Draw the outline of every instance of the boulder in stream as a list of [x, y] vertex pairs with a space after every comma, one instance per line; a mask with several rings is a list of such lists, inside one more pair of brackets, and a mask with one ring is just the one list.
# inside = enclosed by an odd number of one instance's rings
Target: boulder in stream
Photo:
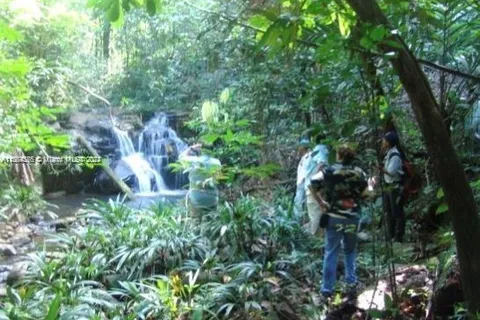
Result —
[[49, 222], [49, 226], [57, 231], [64, 230], [65, 230], [71, 225], [77, 221], [78, 220], [74, 217], [68, 217], [64, 218], [55, 220], [50, 223]]
[[10, 240], [11, 244], [17, 248], [25, 246], [31, 243], [32, 241], [30, 237], [29, 236], [21, 235], [14, 235]]
[[14, 246], [10, 244], [0, 244], [0, 255], [4, 256], [9, 257], [17, 255], [17, 252]]

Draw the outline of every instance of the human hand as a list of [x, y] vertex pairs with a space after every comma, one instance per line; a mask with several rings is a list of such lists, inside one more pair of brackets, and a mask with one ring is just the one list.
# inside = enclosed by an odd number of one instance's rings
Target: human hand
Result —
[[191, 150], [199, 151], [201, 149], [202, 145], [203, 144], [196, 144], [189, 147]]
[[378, 182], [377, 179], [377, 177], [372, 177], [368, 179], [368, 183], [369, 187], [373, 190]]

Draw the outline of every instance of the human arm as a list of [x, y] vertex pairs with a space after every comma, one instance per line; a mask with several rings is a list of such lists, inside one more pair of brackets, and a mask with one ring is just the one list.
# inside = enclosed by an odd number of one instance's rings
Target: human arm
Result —
[[195, 155], [195, 152], [199, 152], [202, 146], [201, 144], [196, 144], [189, 147], [179, 155], [179, 159], [182, 160], [187, 160], [189, 156], [191, 156]]
[[324, 180], [324, 173], [321, 169], [319, 172], [312, 177], [311, 182], [308, 186], [309, 191], [310, 190], [311, 194], [317, 203], [318, 203], [322, 210], [326, 210], [331, 207], [330, 206], [322, 197], [318, 191], [318, 190], [314, 185]]
[[330, 206], [321, 196], [312, 186], [313, 185], [309, 185], [309, 187], [308, 187], [312, 195], [319, 205], [322, 210], [326, 211]]

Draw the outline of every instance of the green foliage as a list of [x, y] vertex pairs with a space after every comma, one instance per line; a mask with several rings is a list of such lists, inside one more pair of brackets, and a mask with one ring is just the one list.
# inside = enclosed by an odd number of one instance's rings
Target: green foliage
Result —
[[61, 150], [69, 147], [68, 137], [59, 134], [45, 123], [56, 120], [56, 114], [61, 113], [62, 109], [45, 107], [36, 103], [36, 99], [32, 92], [31, 84], [36, 82], [35, 76], [30, 78], [34, 74], [39, 75], [33, 71], [35, 63], [21, 50], [16, 49], [29, 39], [28, 33], [20, 28], [18, 30], [6, 25], [4, 21], [8, 19], [12, 14], [7, 11], [0, 10], [0, 20], [8, 33], [0, 33], [0, 74], [2, 79], [0, 83], [0, 107], [1, 123], [0, 138], [1, 146], [0, 151], [8, 154], [18, 148], [26, 152], [39, 150], [44, 147], [51, 147], [55, 150]]
[[56, 217], [56, 215], [48, 209], [49, 205], [42, 197], [39, 191], [34, 187], [29, 187], [13, 184], [11, 184], [3, 190], [0, 201], [1, 212], [6, 220], [16, 216], [22, 216], [27, 218], [38, 214], [43, 215], [47, 215], [51, 217]]
[[260, 201], [250, 198], [244, 198], [235, 203], [228, 204], [218, 212], [205, 216], [202, 223], [185, 218], [183, 212], [168, 206], [146, 210], [132, 210], [121, 200], [105, 202], [95, 201], [86, 206], [79, 217], [88, 222], [88, 226], [71, 232], [50, 237], [48, 242], [54, 243], [55, 253], [40, 252], [34, 255], [26, 279], [15, 288], [8, 288], [9, 296], [2, 300], [4, 308], [0, 313], [0, 317], [15, 316], [23, 319], [44, 318], [93, 318], [105, 316], [111, 319], [120, 319], [125, 311], [134, 317], [172, 319], [181, 316], [201, 317], [207, 319], [224, 318], [241, 319], [254, 314], [275, 315], [272, 305], [288, 300], [302, 292], [298, 285], [306, 275], [303, 264], [309, 258], [310, 241], [299, 225], [288, 217], [288, 211], [281, 207], [272, 212]]
[[[199, 139], [203, 144], [215, 146], [213, 152], [215, 156], [219, 158], [224, 165], [222, 170], [222, 174], [219, 178], [231, 183], [238, 178], [237, 175], [241, 174], [249, 177], [266, 178], [278, 172], [279, 166], [271, 163], [259, 164], [254, 164], [260, 156], [259, 148], [263, 145], [263, 137], [252, 134], [252, 126], [253, 122], [246, 119], [235, 120], [233, 116], [229, 118], [228, 110], [230, 98], [232, 94], [227, 88], [220, 94], [218, 103], [214, 101], [207, 101], [203, 103], [201, 111], [201, 119], [189, 121], [189, 127], [199, 132]], [[224, 116], [220, 120], [220, 114]]]
[[88, 0], [87, 7], [91, 8], [95, 8], [99, 9], [104, 12], [107, 19], [115, 25], [113, 26], [120, 27], [124, 24], [124, 14], [134, 8], [138, 8], [144, 6], [144, 8], [149, 15], [152, 16], [160, 12], [162, 5], [162, 0]]

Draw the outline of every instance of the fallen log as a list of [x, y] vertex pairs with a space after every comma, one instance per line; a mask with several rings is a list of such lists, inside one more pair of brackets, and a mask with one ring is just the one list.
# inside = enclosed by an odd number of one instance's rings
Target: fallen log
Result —
[[[130, 200], [134, 200], [135, 196], [131, 189], [120, 179], [110, 167], [107, 162], [102, 165], [106, 173], [127, 196]], [[87, 149], [89, 153], [96, 157], [100, 157], [98, 153], [91, 146], [82, 136], [77, 136], [77, 141]]]

